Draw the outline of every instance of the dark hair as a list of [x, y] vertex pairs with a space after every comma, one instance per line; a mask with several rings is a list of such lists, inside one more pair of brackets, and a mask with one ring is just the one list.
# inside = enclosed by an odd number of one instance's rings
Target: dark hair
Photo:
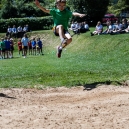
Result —
[[56, 0], [56, 5], [58, 2], [65, 3], [66, 3], [66, 0]]

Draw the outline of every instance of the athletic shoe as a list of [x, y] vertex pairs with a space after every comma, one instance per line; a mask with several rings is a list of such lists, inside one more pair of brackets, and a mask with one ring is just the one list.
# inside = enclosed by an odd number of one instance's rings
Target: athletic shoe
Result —
[[94, 35], [91, 31], [91, 36], [93, 36]]
[[57, 57], [60, 58], [61, 56], [62, 51], [62, 47], [59, 46], [57, 49]]

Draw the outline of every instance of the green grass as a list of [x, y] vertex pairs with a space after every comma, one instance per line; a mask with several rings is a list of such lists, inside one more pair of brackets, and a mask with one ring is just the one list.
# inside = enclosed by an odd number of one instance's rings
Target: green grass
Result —
[[60, 42], [59, 38], [54, 36], [51, 30], [47, 31], [43, 31], [31, 32], [30, 37], [36, 36], [40, 37], [43, 41], [44, 45], [44, 56], [29, 56], [25, 59], [21, 57], [18, 57], [17, 46], [15, 49], [14, 58], [10, 59], [0, 60], [0, 87], [28, 87], [32, 88], [35, 87], [40, 88], [49, 86], [54, 87], [65, 86], [69, 87], [82, 85], [99, 82], [105, 82], [109, 81], [113, 83], [117, 82], [121, 82], [129, 79], [129, 34], [109, 35], [90, 36], [90, 32], [85, 33], [78, 36], [76, 34], [73, 38], [73, 42], [65, 48], [67, 49], [63, 51], [62, 58], [58, 59], [56, 56], [56, 47]]

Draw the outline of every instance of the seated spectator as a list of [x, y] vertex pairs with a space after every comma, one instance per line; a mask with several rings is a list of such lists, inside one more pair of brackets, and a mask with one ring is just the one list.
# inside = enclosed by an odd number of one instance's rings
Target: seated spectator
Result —
[[129, 31], [129, 19], [127, 22], [127, 29], [126, 27], [125, 31], [127, 34]]
[[85, 31], [89, 31], [89, 26], [86, 20], [84, 23], [84, 28], [87, 30]]
[[29, 26], [27, 25], [29, 24], [25, 25], [24, 24], [23, 31], [25, 33], [30, 31], [30, 30]]
[[16, 38], [17, 36], [17, 30], [15, 25], [13, 25], [12, 32], [12, 37]]
[[11, 38], [12, 28], [9, 26], [8, 25], [6, 36]]
[[22, 38], [23, 37], [23, 33], [22, 28], [23, 27], [19, 26], [17, 28], [17, 38]]
[[124, 30], [128, 27], [127, 20], [125, 17], [123, 20], [122, 18], [122, 30]]
[[112, 21], [107, 21], [107, 26], [106, 30], [103, 31], [102, 34], [111, 34], [113, 30], [113, 26], [111, 22]]
[[102, 26], [100, 21], [98, 21], [96, 26], [95, 31], [91, 32], [91, 36], [96, 35], [102, 34], [103, 30], [103, 26]]
[[76, 34], [80, 34], [81, 24], [82, 23], [77, 22], [76, 27]]
[[70, 30], [74, 31], [76, 27], [76, 24], [73, 20], [70, 27]]
[[111, 34], [111, 35], [118, 34], [122, 33], [122, 25], [119, 21], [115, 21], [117, 22], [113, 25], [113, 30]]
[[86, 32], [84, 22], [80, 23], [80, 33], [85, 33]]

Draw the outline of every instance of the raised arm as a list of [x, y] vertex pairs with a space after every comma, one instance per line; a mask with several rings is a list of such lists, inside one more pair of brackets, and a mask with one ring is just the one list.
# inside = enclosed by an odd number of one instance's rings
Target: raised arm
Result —
[[38, 0], [35, 0], [35, 2], [36, 6], [44, 12], [46, 13], [50, 13], [50, 10], [47, 9], [41, 6]]
[[73, 12], [73, 16], [83, 17], [87, 15], [86, 14], [82, 14], [75, 12]]

